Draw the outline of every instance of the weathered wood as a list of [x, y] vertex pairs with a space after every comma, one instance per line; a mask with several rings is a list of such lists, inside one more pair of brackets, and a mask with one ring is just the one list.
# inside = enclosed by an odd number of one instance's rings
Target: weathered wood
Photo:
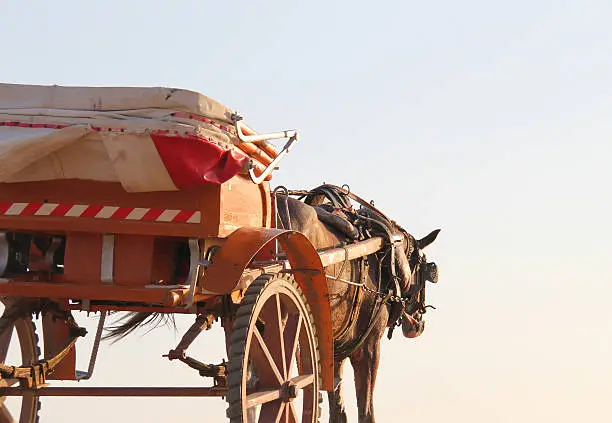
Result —
[[[115, 301], [125, 301], [164, 305], [170, 307], [179, 305], [188, 292], [187, 288], [180, 286], [156, 286], [150, 285], [143, 287], [130, 287], [114, 285], [101, 285], [39, 282], [21, 282], [5, 279], [0, 279], [0, 296], [8, 296], [38, 298], [64, 298]], [[201, 301], [213, 297], [209, 295], [198, 295], [196, 300]]]
[[350, 244], [343, 248], [335, 248], [321, 252], [320, 256], [323, 267], [342, 262], [346, 260], [351, 260], [372, 254], [380, 250], [384, 245], [385, 241], [380, 237], [376, 237], [353, 244]]

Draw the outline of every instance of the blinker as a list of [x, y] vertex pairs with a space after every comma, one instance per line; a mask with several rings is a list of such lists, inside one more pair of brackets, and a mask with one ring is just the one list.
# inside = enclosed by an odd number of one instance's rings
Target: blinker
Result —
[[433, 283], [437, 283], [438, 281], [438, 270], [437, 265], [433, 262], [429, 262], [431, 263], [426, 263], [423, 270], [424, 274], [425, 280], [429, 281]]

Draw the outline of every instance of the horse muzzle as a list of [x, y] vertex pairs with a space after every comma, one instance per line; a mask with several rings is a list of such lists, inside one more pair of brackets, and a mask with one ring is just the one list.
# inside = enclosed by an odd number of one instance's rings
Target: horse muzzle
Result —
[[415, 338], [421, 335], [424, 330], [425, 325], [425, 321], [415, 319], [414, 317], [404, 312], [401, 319], [402, 331], [403, 335], [407, 338]]

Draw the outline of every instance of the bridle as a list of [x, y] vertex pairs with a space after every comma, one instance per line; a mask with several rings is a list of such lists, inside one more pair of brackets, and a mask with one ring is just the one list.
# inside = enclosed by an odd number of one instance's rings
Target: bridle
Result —
[[[410, 267], [414, 278], [407, 291], [403, 292], [400, 298], [393, 298], [394, 301], [402, 302], [404, 307], [400, 316], [395, 322], [389, 322], [389, 329], [388, 338], [391, 339], [395, 327], [402, 325], [402, 322], [407, 321], [419, 334], [423, 329], [423, 322], [422, 318], [429, 307], [435, 309], [434, 306], [426, 304], [426, 289], [427, 281], [437, 282], [437, 269], [436, 264], [427, 262], [426, 256], [418, 247], [416, 240], [402, 228], [400, 226], [399, 229], [407, 241], [407, 246], [405, 250], [406, 256], [409, 257]], [[414, 244], [414, 248], [410, 247]]]

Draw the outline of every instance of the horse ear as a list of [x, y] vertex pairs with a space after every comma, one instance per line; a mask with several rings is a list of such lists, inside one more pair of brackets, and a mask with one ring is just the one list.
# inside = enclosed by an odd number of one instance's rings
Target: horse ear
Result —
[[429, 234], [423, 238], [417, 241], [417, 245], [419, 249], [423, 249], [433, 243], [437, 237], [440, 231], [440, 229], [436, 229]]

